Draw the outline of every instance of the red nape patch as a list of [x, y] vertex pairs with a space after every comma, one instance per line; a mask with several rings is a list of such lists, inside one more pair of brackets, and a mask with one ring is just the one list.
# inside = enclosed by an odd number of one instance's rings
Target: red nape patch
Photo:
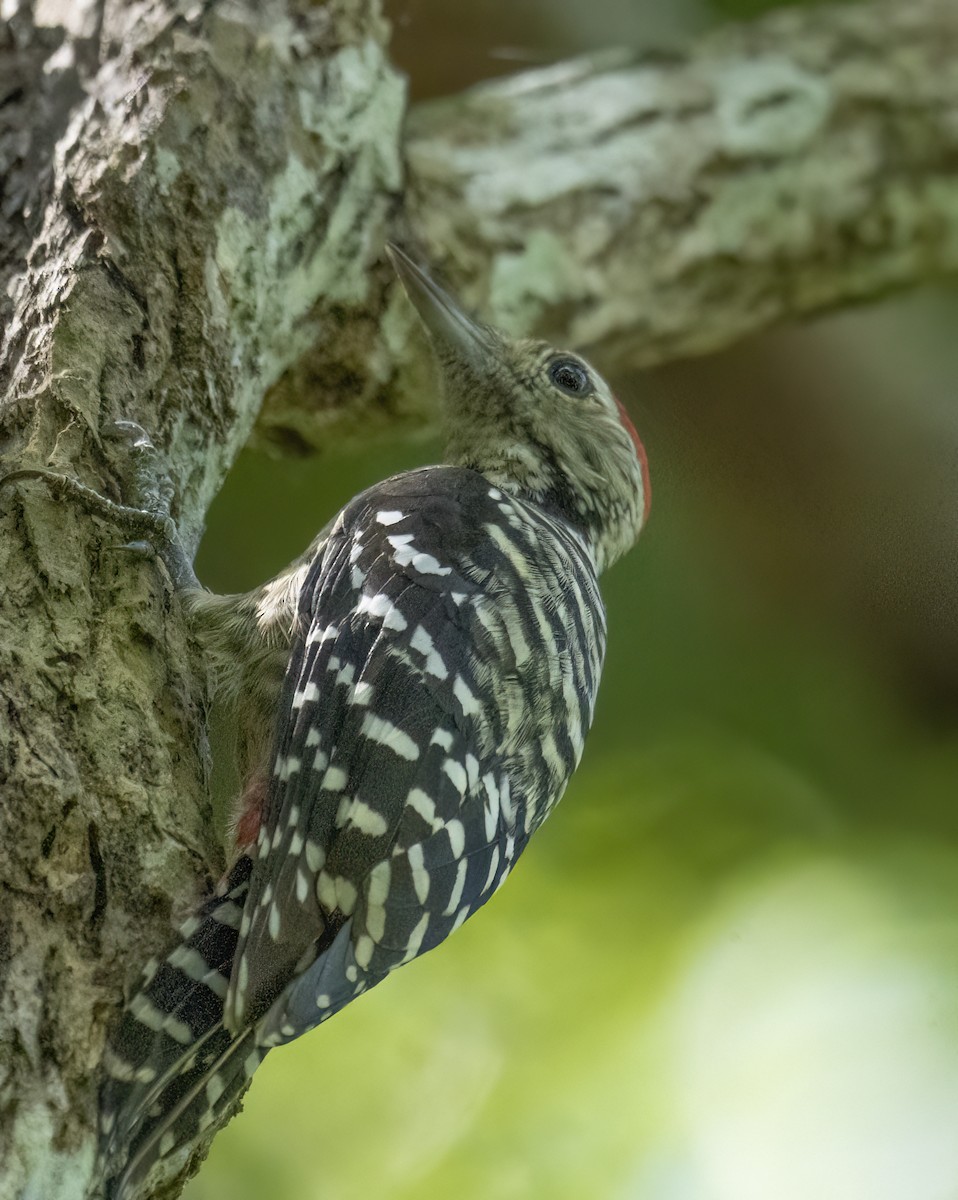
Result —
[[235, 822], [234, 831], [235, 844], [238, 851], [244, 851], [254, 843], [258, 836], [261, 822], [263, 806], [267, 795], [267, 780], [264, 774], [256, 774], [250, 779], [240, 797], [237, 808], [239, 814]]
[[648, 519], [651, 503], [651, 488], [647, 458], [644, 446], [624, 405], [616, 397], [615, 401], [619, 411], [622, 423], [629, 434], [634, 444], [641, 471], [644, 507], [643, 512], [643, 522]]

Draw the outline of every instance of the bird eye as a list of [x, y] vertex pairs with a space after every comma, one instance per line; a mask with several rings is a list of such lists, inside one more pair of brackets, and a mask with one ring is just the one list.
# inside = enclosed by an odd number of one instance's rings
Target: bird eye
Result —
[[589, 375], [582, 365], [573, 359], [556, 359], [550, 365], [548, 374], [551, 382], [562, 391], [570, 395], [581, 395], [587, 393], [591, 387]]

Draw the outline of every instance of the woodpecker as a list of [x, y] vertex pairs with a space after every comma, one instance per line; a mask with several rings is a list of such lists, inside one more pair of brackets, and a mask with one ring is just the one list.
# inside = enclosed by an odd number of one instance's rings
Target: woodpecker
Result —
[[634, 544], [648, 512], [650, 492], [644, 448], [623, 406], [586, 360], [536, 340], [513, 340], [474, 319], [402, 250], [389, 247], [392, 262], [433, 343], [444, 404], [445, 464], [396, 474], [353, 498], [296, 561], [266, 585], [239, 596], [216, 596], [195, 587], [182, 592], [221, 687], [236, 700], [247, 782], [237, 808], [234, 862], [218, 889], [183, 926], [173, 952], [146, 970], [105, 1053], [100, 1113], [100, 1162], [109, 1200], [127, 1200], [149, 1179], [176, 1172], [231, 1114], [263, 1056], [317, 1026], [399, 967], [438, 945], [494, 894], [561, 795], [579, 760], [592, 718], [606, 642], [606, 619], [597, 576]]

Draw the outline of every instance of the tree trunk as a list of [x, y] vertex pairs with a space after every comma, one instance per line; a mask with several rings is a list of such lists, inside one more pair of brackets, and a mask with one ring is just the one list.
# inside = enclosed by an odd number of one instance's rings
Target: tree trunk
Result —
[[[958, 9], [946, 0], [921, 0], [788, 12], [706, 39], [679, 61], [617, 55], [562, 64], [413, 111], [404, 133], [404, 85], [386, 57], [387, 28], [376, 0], [34, 0], [7, 0], [0, 38], [0, 448], [3, 470], [47, 465], [119, 499], [124, 457], [107, 434], [117, 418], [139, 420], [161, 446], [177, 489], [175, 515], [191, 548], [225, 472], [252, 432], [279, 445], [311, 446], [374, 423], [431, 416], [427, 367], [382, 255], [386, 236], [415, 241], [496, 321], [601, 349], [604, 365], [647, 363], [714, 348], [774, 321], [868, 298], [958, 266]], [[121, 549], [123, 533], [31, 483], [0, 491], [0, 1111], [0, 1200], [77, 1200], [86, 1190], [93, 1159], [96, 1071], [105, 1029], [144, 962], [169, 942], [171, 926], [223, 867], [206, 788], [205, 679], [161, 565]]]

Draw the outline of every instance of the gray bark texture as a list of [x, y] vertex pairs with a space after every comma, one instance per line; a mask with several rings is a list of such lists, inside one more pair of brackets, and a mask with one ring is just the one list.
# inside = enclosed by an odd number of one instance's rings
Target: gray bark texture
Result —
[[[958, 6], [951, 0], [881, 0], [843, 8], [791, 10], [705, 38], [681, 58], [615, 53], [530, 72], [406, 112], [404, 82], [388, 61], [388, 27], [373, 0], [3, 0], [0, 51], [0, 473], [34, 465], [67, 472], [114, 499], [122, 496], [125, 455], [108, 430], [121, 417], [141, 422], [161, 447], [177, 489], [175, 513], [188, 544], [196, 546], [208, 506], [240, 448], [250, 437], [296, 450], [434, 416], [428, 362], [383, 256], [387, 236], [419, 249], [489, 318], [515, 331], [536, 331], [599, 352], [606, 369], [649, 364], [718, 348], [774, 322], [872, 298], [958, 268]], [[92, 1171], [96, 1070], [106, 1028], [145, 961], [169, 943], [172, 926], [224, 866], [207, 794], [206, 679], [162, 566], [122, 549], [123, 533], [33, 482], [0, 493], [0, 1200], [78, 1200]]]

